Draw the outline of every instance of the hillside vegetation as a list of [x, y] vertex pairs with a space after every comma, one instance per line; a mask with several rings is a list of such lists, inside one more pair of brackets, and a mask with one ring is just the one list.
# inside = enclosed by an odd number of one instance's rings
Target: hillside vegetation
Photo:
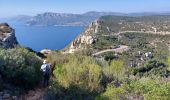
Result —
[[[160, 34], [156, 32], [169, 32], [169, 16], [158, 16], [136, 17], [127, 17], [105, 16], [96, 21], [89, 26], [86, 31], [79, 36], [72, 42], [70, 47], [69, 47], [64, 50], [53, 51], [46, 55], [47, 61], [51, 64], [53, 72], [51, 73], [53, 74], [50, 80], [50, 84], [45, 95], [46, 98], [53, 100], [169, 100], [170, 96], [170, 34]], [[29, 89], [37, 86], [41, 79], [41, 74], [39, 68], [40, 68], [41, 60], [36, 54], [26, 49], [22, 48], [15, 48], [11, 49], [0, 49], [0, 74], [3, 78], [0, 78], [0, 90], [4, 90], [6, 81], [11, 84], [14, 84], [20, 88], [25, 89]], [[129, 48], [118, 53], [122, 46]], [[71, 49], [75, 52], [68, 53], [66, 49]], [[106, 52], [100, 52], [102, 51], [108, 51]]]
[[[99, 19], [101, 22], [101, 29], [104, 33], [105, 32], [109, 33], [110, 32], [108, 31], [117, 33], [120, 32], [127, 31], [131, 31], [148, 32], [169, 32], [170, 26], [170, 16], [148, 16], [134, 17], [118, 16], [104, 16]], [[106, 28], [107, 27], [109, 28]]]
[[[168, 34], [169, 30], [169, 16], [149, 16], [145, 17], [105, 16], [94, 22], [88, 27], [86, 31], [81, 34], [78, 38], [74, 40], [69, 49], [73, 49], [74, 53], [69, 54], [64, 52], [64, 54], [59, 52], [53, 53], [47, 57], [50, 62], [55, 66], [53, 74], [57, 79], [52, 83], [52, 87], [50, 89], [56, 97], [60, 100], [64, 99], [93, 100], [159, 100], [168, 100], [170, 96], [169, 92], [170, 88], [170, 81], [169, 58], [170, 54], [169, 43], [170, 35]], [[124, 46], [130, 48], [120, 53], [114, 50]], [[104, 50], [109, 51], [93, 55], [99, 52]], [[90, 39], [94, 42], [89, 43]], [[88, 39], [90, 35], [92, 38]]]

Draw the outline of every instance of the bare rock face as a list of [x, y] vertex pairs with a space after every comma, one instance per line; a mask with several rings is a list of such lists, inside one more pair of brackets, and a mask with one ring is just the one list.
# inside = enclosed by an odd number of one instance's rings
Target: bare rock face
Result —
[[15, 36], [15, 30], [10, 27], [7, 23], [4, 23], [0, 24], [0, 47], [3, 48], [12, 48], [16, 45], [18, 44], [17, 40]]
[[96, 34], [100, 32], [100, 27], [102, 26], [100, 26], [102, 22], [103, 21], [101, 21], [97, 19], [98, 20], [96, 20], [89, 25], [86, 30], [82, 33], [72, 42], [71, 43], [69, 46], [67, 51], [65, 52], [70, 53], [75, 53], [73, 52], [81, 50], [89, 48], [87, 46], [92, 44], [96, 42], [97, 41], [96, 36]]
[[74, 53], [74, 52], [79, 50], [82, 49], [86, 49], [86, 45], [90, 45], [94, 43], [96, 41], [95, 37], [88, 35], [82, 35], [78, 37], [77, 38], [77, 39], [72, 42], [69, 48], [69, 53]]
[[98, 19], [96, 20], [90, 24], [84, 33], [87, 34], [98, 33], [100, 31], [100, 27], [101, 23], [104, 23], [100, 20]]

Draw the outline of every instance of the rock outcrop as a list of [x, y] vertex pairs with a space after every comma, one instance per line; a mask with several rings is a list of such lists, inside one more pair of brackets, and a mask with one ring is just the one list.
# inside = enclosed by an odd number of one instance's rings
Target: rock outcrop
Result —
[[97, 40], [96, 35], [100, 30], [100, 25], [102, 22], [103, 21], [96, 20], [95, 21], [91, 23], [83, 33], [82, 33], [73, 41], [71, 43], [67, 49], [66, 53], [75, 53], [73, 52], [81, 50], [89, 48], [86, 46], [88, 46], [96, 42]]
[[69, 47], [68, 53], [69, 52], [70, 53], [74, 53], [74, 52], [79, 50], [82, 49], [86, 49], [86, 45], [88, 45], [92, 44], [96, 41], [95, 37], [88, 35], [82, 35], [78, 37], [77, 38], [77, 39], [73, 41]]
[[98, 19], [96, 20], [90, 24], [84, 33], [85, 34], [94, 34], [95, 32], [95, 34], [99, 32], [100, 32], [101, 24], [104, 22]]
[[11, 28], [8, 24], [4, 23], [2, 24], [0, 24], [0, 47], [3, 48], [11, 48], [18, 44], [17, 40], [15, 36], [15, 30]]

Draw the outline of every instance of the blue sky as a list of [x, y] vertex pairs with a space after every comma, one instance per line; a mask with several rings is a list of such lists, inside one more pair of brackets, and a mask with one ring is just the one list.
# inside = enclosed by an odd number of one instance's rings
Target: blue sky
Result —
[[89, 11], [102, 11], [121, 12], [127, 13], [134, 12], [164, 12], [169, 11], [170, 13], [170, 0], [0, 0], [0, 17], [6, 17], [18, 15], [34, 15], [38, 13], [49, 12], [69, 13], [83, 13]]

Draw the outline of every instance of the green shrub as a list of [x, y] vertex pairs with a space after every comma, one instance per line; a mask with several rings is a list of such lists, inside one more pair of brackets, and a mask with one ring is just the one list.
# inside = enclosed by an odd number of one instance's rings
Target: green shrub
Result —
[[170, 99], [170, 91], [169, 93], [170, 87], [170, 83], [166, 82], [159, 82], [151, 80], [147, 80], [149, 81], [142, 81], [144, 82], [136, 81], [132, 81], [128, 84], [124, 84], [122, 88], [124, 88], [127, 92], [128, 93], [132, 95], [139, 95], [144, 96], [144, 99], [147, 100], [168, 100], [169, 97]]
[[57, 78], [59, 82], [60, 83], [65, 87], [69, 87], [71, 85], [77, 85], [77, 86], [82, 88], [91, 90], [92, 91], [96, 90], [96, 91], [101, 89], [100, 83], [102, 78], [102, 68], [96, 63], [94, 59], [90, 57], [80, 56], [72, 56], [67, 63], [64, 64], [59, 66], [56, 66], [56, 69], [54, 70], [54, 74]]
[[130, 70], [130, 74], [131, 73], [134, 75], [139, 75], [141, 77], [145, 76], [146, 77], [152, 77], [154, 75], [160, 77], [168, 77], [170, 75], [170, 71], [167, 70], [167, 67], [165, 63], [160, 61], [154, 60], [150, 60], [146, 62], [143, 66], [144, 67], [134, 68], [130, 68], [129, 72]]
[[63, 64], [68, 62], [71, 55], [67, 54], [62, 54], [55, 52], [57, 53], [53, 53], [47, 56], [47, 61], [48, 61], [54, 66], [59, 65], [63, 65]]
[[6, 49], [0, 49], [0, 72], [4, 79], [9, 81], [10, 82], [23, 87], [28, 88], [29, 88], [37, 84], [39, 81], [41, 77], [40, 76], [40, 65], [41, 63], [39, 58], [34, 53], [30, 52], [26, 49], [22, 48], [13, 48], [15, 49], [10, 49], [4, 50]]
[[106, 91], [99, 96], [95, 98], [97, 99], [94, 100], [120, 100], [122, 98], [123, 99], [124, 98], [123, 94], [125, 93], [125, 90], [122, 88], [121, 87], [117, 88], [111, 85], [108, 85]]
[[55, 80], [52, 84], [51, 89], [50, 87], [51, 94], [52, 92], [52, 96], [53, 94], [55, 98], [51, 100], [94, 100], [98, 93], [97, 92], [91, 91], [87, 89], [83, 88], [78, 87], [80, 86], [74, 85], [70, 85], [70, 86], [66, 88], [67, 87], [64, 87], [57, 82]]
[[101, 93], [97, 98], [96, 96], [96, 100], [123, 100], [121, 99], [125, 100], [130, 98], [131, 97], [138, 97], [135, 99], [139, 99], [139, 97], [143, 97], [144, 99], [145, 100], [169, 100], [170, 96], [170, 83], [168, 82], [159, 82], [151, 80], [139, 81], [132, 80], [128, 82], [124, 82], [124, 84], [122, 86], [118, 87], [114, 87], [113, 85], [109, 84], [107, 87], [106, 91], [103, 93]]
[[125, 74], [125, 69], [124, 62], [120, 60], [112, 60], [110, 66], [106, 66], [104, 69], [104, 72], [107, 77], [116, 77], [118, 79], [122, 79]]

